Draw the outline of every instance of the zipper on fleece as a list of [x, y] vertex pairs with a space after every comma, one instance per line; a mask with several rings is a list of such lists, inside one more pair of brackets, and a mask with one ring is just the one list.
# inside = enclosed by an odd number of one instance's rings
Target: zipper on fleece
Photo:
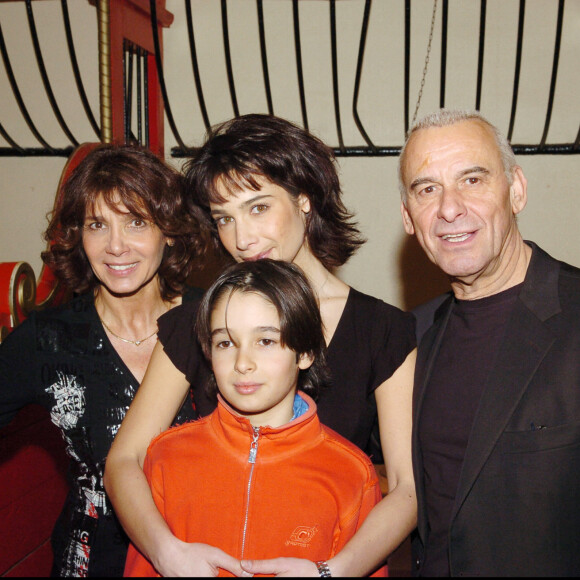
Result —
[[249, 512], [249, 507], [251, 491], [251, 487], [255, 465], [256, 458], [258, 450], [258, 442], [260, 435], [260, 427], [253, 427], [253, 431], [248, 460], [251, 466], [247, 487], [246, 498], [246, 506], [243, 530], [243, 534], [241, 556], [240, 560], [244, 558], [245, 546]]

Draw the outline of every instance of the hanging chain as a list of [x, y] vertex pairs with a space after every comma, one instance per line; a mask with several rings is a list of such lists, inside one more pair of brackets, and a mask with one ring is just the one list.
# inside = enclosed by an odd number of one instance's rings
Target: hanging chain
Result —
[[413, 118], [411, 125], [415, 123], [421, 100], [427, 73], [433, 36], [436, 17], [437, 7], [437, 0], [434, 0], [433, 5], [433, 10], [430, 31], [425, 61], [421, 83], [415, 110]]

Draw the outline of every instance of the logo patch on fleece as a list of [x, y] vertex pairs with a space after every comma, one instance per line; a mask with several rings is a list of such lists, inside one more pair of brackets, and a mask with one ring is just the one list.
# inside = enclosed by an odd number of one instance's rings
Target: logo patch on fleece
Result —
[[310, 527], [306, 526], [298, 526], [292, 533], [289, 539], [284, 543], [287, 545], [291, 545], [305, 547], [309, 547], [309, 545], [318, 530], [317, 526]]

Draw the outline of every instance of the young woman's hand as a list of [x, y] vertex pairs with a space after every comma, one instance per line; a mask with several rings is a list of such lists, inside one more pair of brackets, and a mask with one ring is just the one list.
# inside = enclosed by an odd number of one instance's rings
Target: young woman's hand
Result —
[[241, 565], [247, 576], [251, 576], [257, 574], [274, 574], [275, 576], [298, 577], [319, 577], [317, 567], [312, 561], [305, 559], [284, 557], [286, 558], [277, 558], [265, 560], [242, 560]]
[[177, 540], [171, 552], [164, 555], [157, 564], [156, 569], [163, 577], [209, 577], [218, 576], [220, 567], [237, 576], [252, 576], [242, 569], [240, 562], [220, 549], [201, 543], [188, 543]]

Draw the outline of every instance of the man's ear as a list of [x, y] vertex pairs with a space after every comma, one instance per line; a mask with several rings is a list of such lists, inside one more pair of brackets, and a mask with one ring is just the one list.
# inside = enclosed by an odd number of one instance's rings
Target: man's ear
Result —
[[410, 214], [409, 214], [408, 210], [403, 201], [402, 200], [400, 206], [403, 223], [404, 228], [407, 234], [412, 235], [416, 232], [415, 231]]
[[519, 214], [525, 207], [527, 203], [527, 180], [520, 166], [515, 166], [513, 170], [513, 181], [510, 187], [510, 199], [512, 207], [512, 211], [514, 215]]
[[299, 355], [298, 359], [298, 363], [299, 369], [304, 370], [308, 369], [313, 363], [315, 359], [313, 355], [310, 353], [303, 353]]

